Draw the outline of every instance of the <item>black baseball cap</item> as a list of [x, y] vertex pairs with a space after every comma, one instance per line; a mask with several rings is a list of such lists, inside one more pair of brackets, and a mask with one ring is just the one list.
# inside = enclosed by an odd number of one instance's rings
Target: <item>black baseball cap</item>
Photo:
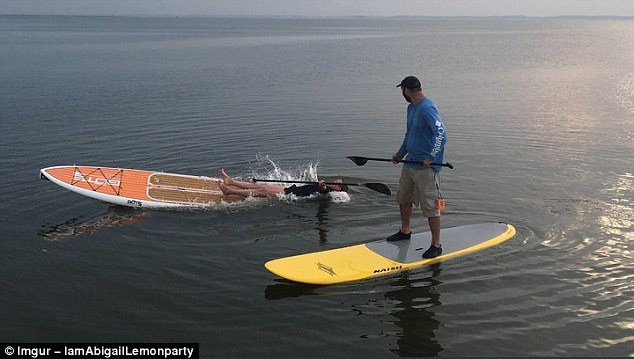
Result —
[[395, 87], [401, 87], [409, 89], [414, 89], [421, 88], [422, 86], [418, 78], [414, 76], [408, 76], [403, 79], [400, 84]]

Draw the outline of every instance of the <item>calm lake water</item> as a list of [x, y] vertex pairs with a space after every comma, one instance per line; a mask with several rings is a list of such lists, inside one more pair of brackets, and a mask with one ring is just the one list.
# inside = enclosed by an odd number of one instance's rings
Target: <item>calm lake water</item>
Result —
[[[3, 190], [0, 203], [0, 342], [198, 342], [203, 356], [634, 356], [634, 23], [632, 19], [449, 18], [445, 19], [310, 19], [45, 17], [0, 16], [0, 179]], [[518, 229], [516, 237], [496, 247], [416, 271], [345, 285], [313, 287], [282, 281], [262, 266], [269, 259], [377, 240], [398, 230], [399, 217], [394, 198], [355, 186], [345, 201], [260, 200], [193, 211], [138, 211], [116, 207], [76, 195], [37, 177], [40, 168], [56, 165], [97, 165], [215, 176], [221, 168], [245, 180], [255, 176], [342, 177], [349, 181], [385, 183], [396, 193], [400, 166], [372, 161], [359, 168], [345, 156], [390, 157], [403, 140], [406, 104], [395, 85], [410, 73], [421, 77], [426, 94], [437, 103], [449, 133], [445, 157], [456, 169], [442, 171], [442, 191], [447, 201], [443, 227], [494, 221], [507, 221]], [[427, 223], [415, 210], [414, 230], [427, 231]]]

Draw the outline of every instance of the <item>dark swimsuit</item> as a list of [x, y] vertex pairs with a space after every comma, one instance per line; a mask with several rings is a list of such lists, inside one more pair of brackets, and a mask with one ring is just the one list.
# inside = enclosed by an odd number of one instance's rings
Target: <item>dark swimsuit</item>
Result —
[[307, 185], [299, 186], [293, 185], [284, 189], [284, 193], [288, 195], [289, 194], [293, 194], [299, 197], [304, 197], [309, 196], [316, 193], [324, 193], [329, 192], [328, 190], [324, 192], [321, 191], [318, 184], [311, 184]]

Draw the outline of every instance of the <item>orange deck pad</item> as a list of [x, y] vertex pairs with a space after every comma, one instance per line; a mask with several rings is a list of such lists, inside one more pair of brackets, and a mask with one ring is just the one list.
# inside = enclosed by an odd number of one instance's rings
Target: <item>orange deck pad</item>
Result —
[[112, 168], [92, 167], [70, 167], [49, 168], [48, 173], [60, 180], [77, 187], [105, 194], [114, 195], [143, 200], [148, 200], [147, 191], [148, 178], [153, 172], [138, 170]]

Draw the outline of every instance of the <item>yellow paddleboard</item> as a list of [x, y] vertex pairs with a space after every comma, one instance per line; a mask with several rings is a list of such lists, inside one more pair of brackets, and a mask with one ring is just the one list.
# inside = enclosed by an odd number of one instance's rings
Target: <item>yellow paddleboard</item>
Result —
[[413, 235], [410, 240], [391, 242], [383, 240], [336, 249], [305, 254], [273, 260], [266, 263], [265, 267], [271, 272], [281, 277], [292, 281], [309, 284], [324, 285], [342, 283], [370, 278], [407, 270], [441, 261], [466, 254], [499, 244], [514, 236], [516, 231], [512, 225], [504, 223], [485, 223], [449, 228], [441, 230], [442, 255], [432, 259], [423, 259], [422, 254], [429, 248], [431, 241], [431, 233], [427, 232]]

